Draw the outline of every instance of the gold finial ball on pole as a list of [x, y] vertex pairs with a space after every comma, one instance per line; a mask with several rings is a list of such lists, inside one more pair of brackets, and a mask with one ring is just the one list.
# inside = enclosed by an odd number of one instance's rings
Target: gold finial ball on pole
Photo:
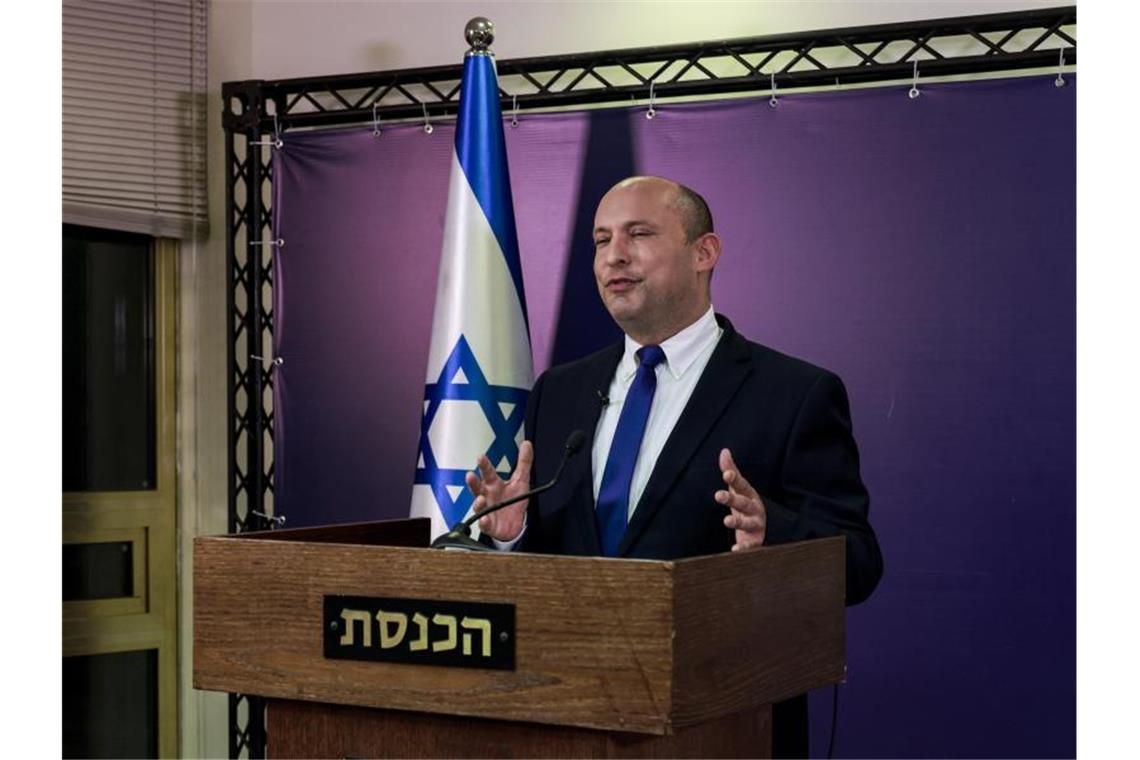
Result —
[[494, 39], [494, 23], [484, 17], [476, 17], [469, 20], [465, 27], [465, 37], [473, 52], [484, 52], [488, 50]]

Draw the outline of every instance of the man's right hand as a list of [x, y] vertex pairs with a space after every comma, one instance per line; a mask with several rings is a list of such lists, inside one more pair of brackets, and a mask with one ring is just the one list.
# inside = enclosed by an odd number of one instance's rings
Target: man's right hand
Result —
[[[488, 507], [524, 493], [530, 489], [530, 477], [534, 454], [531, 441], [523, 441], [520, 447], [517, 465], [509, 480], [502, 480], [486, 456], [481, 456], [477, 464], [479, 476], [472, 472], [466, 474], [466, 484], [476, 499], [473, 506], [475, 513], [481, 512]], [[479, 527], [482, 532], [501, 542], [509, 542], [517, 539], [523, 528], [528, 500], [524, 500], [479, 519]]]

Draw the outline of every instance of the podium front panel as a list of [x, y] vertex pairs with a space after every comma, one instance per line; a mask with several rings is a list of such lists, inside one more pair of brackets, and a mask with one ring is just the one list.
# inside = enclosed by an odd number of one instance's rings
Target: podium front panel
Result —
[[[463, 715], [659, 734], [667, 732], [670, 712], [672, 653], [672, 580], [670, 563], [518, 554], [441, 552], [432, 550], [222, 537], [195, 541], [195, 687], [329, 703]], [[515, 604], [516, 619], [516, 670], [510, 671], [326, 659], [323, 653], [322, 610], [326, 594]], [[258, 593], [249, 594], [250, 578]]]
[[[197, 688], [259, 695], [276, 699], [663, 735], [759, 707], [842, 679], [844, 672], [844, 541], [838, 537], [670, 562], [491, 552], [465, 553], [382, 545], [391, 537], [407, 542], [419, 535], [411, 520], [394, 525], [329, 526], [281, 535], [207, 537], [194, 540], [194, 684]], [[434, 650], [478, 649], [478, 614], [462, 617], [471, 603], [512, 608], [514, 668], [446, 667], [423, 655], [425, 646]], [[343, 658], [334, 643], [354, 648], [388, 646], [424, 632], [429, 617], [448, 631], [444, 639], [416, 640], [415, 663]], [[324, 608], [329, 597], [353, 600], [353, 609]], [[324, 649], [330, 628], [342, 637]], [[373, 640], [361, 641], [366, 621]]]

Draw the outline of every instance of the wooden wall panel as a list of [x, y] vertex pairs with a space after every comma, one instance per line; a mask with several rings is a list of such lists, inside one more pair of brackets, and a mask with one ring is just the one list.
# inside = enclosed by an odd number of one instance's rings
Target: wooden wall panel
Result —
[[690, 758], [769, 757], [771, 745], [771, 712], [768, 706], [727, 716], [668, 735], [656, 735], [599, 731], [593, 729], [403, 712], [290, 701], [271, 700], [268, 709], [269, 758], [363, 757], [378, 758], [560, 758], [583, 757], [614, 758]]

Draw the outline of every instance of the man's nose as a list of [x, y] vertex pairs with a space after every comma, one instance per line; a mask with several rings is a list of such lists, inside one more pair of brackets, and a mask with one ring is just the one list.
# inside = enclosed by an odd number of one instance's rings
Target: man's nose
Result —
[[628, 242], [624, 236], [620, 235], [615, 235], [606, 247], [605, 256], [605, 263], [612, 266], [616, 266], [623, 265], [629, 262], [629, 253]]

